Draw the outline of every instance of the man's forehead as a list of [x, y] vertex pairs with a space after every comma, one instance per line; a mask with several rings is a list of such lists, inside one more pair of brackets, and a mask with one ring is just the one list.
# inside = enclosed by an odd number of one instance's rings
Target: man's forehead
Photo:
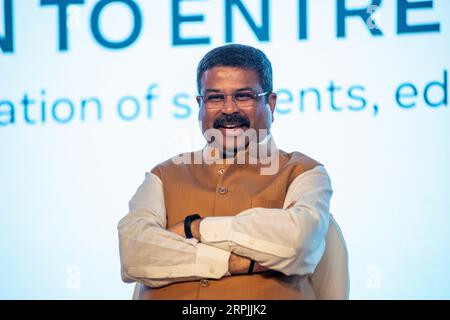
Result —
[[248, 89], [255, 89], [260, 88], [259, 78], [257, 72], [253, 70], [235, 67], [221, 66], [217, 66], [206, 70], [203, 74], [201, 79], [202, 85], [203, 90], [213, 91], [227, 89], [239, 90]]

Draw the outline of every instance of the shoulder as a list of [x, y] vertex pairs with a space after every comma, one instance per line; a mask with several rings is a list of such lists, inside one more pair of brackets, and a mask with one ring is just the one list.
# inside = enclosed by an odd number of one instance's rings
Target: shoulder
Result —
[[282, 167], [290, 172], [290, 183], [297, 177], [306, 173], [316, 171], [325, 171], [323, 164], [309, 156], [303, 153], [297, 151], [291, 152], [287, 152], [279, 149], [280, 158]]
[[296, 151], [288, 153], [288, 152], [279, 149], [281, 161], [283, 161], [287, 167], [288, 166], [298, 167], [300, 168], [304, 171], [308, 171], [313, 169], [318, 166], [324, 166], [320, 162], [300, 152]]
[[162, 180], [164, 173], [169, 172], [176, 172], [181, 170], [186, 170], [187, 166], [185, 165], [195, 164], [198, 158], [202, 156], [202, 150], [195, 151], [182, 153], [181, 153], [170, 158], [158, 164], [151, 169], [151, 173], [155, 174], [157, 176]]

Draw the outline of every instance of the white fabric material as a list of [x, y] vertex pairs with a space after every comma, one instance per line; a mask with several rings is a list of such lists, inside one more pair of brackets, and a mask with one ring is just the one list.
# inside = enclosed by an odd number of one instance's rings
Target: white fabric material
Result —
[[349, 290], [350, 286], [349, 281], [348, 256], [347, 248], [341, 231], [338, 225], [331, 214], [330, 219], [329, 227], [326, 238], [326, 245], [324, 254], [314, 273], [311, 277], [313, 289], [314, 289], [317, 299], [324, 300], [338, 299], [339, 300], [349, 299]]
[[[317, 299], [322, 300], [345, 300], [349, 299], [349, 291], [350, 287], [348, 263], [348, 251], [341, 230], [332, 215], [330, 215], [329, 226], [326, 239], [325, 251], [319, 263], [311, 277], [312, 285], [314, 291]], [[133, 294], [132, 299], [136, 300], [139, 299], [139, 292], [141, 288], [141, 283], [136, 283]]]
[[174, 282], [206, 278], [219, 279], [228, 273], [228, 261], [230, 252], [200, 243], [195, 239], [187, 239], [167, 230], [166, 231], [167, 220], [161, 179], [152, 173], [147, 173], [144, 181], [129, 203], [129, 213], [118, 223], [120, 253], [122, 268], [122, 279], [126, 282], [140, 281], [151, 287], [161, 287]]
[[[228, 274], [228, 259], [231, 251], [240, 255], [250, 257], [262, 265], [288, 275], [297, 274], [301, 275], [313, 273], [323, 254], [325, 247], [324, 239], [328, 228], [329, 218], [329, 204], [332, 192], [329, 176], [322, 166], [317, 167], [298, 176], [290, 185], [284, 203], [284, 209], [256, 208], [245, 210], [236, 216], [228, 217], [208, 217], [200, 223], [201, 243], [194, 239], [186, 239], [176, 234], [166, 230], [167, 220], [161, 180], [155, 174], [147, 173], [144, 181], [129, 203], [129, 212], [118, 224], [122, 273], [122, 277], [125, 282], [139, 281], [151, 287], [160, 287], [174, 282], [207, 278], [219, 279]], [[294, 200], [296, 205], [287, 208]]]
[[[332, 194], [331, 182], [324, 166], [318, 166], [313, 169], [303, 173], [294, 180], [289, 187], [285, 199], [283, 209], [271, 208], [253, 208], [246, 210], [235, 216], [225, 217], [208, 217], [203, 220], [200, 225], [201, 242], [251, 258], [260, 264], [270, 269], [279, 271], [287, 275], [303, 275], [313, 273], [323, 254], [325, 247], [324, 239], [328, 228], [330, 199]], [[296, 202], [291, 208], [287, 209], [292, 202]]]

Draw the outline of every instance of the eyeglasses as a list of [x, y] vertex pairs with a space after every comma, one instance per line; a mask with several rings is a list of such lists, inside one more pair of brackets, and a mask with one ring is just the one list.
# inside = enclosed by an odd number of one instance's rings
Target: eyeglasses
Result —
[[220, 109], [225, 106], [226, 98], [228, 96], [232, 97], [232, 100], [238, 108], [247, 108], [256, 106], [256, 101], [261, 97], [266, 95], [271, 92], [256, 93], [252, 92], [236, 92], [236, 93], [228, 95], [220, 93], [212, 93], [205, 95], [200, 95], [197, 97], [201, 98], [204, 104], [207, 109]]

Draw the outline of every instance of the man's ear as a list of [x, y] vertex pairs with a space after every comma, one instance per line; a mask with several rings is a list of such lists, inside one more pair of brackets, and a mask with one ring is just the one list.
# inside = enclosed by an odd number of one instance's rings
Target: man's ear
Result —
[[274, 120], [274, 113], [276, 105], [277, 95], [278, 94], [271, 92], [268, 98], [268, 102], [272, 115], [272, 123]]
[[197, 96], [196, 98], [199, 108], [201, 105], [201, 100], [200, 96]]

